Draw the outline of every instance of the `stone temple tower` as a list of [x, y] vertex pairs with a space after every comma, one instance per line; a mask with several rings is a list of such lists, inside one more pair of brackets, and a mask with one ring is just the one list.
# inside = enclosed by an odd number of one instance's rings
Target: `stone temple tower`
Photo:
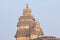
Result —
[[40, 26], [39, 22], [36, 21], [34, 17], [33, 17], [31, 13], [31, 8], [30, 10], [28, 4], [26, 4], [26, 6], [24, 10], [23, 9], [23, 14], [24, 15], [20, 16], [17, 26], [18, 29], [15, 36], [16, 38], [16, 40], [32, 40], [38, 37], [38, 36], [41, 37], [44, 35], [44, 34]]

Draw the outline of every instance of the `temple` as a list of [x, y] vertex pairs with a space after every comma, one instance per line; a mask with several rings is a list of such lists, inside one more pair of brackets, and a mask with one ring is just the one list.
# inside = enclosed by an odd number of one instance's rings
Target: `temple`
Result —
[[18, 29], [15, 36], [16, 40], [60, 40], [60, 38], [58, 38], [50, 36], [44, 36], [44, 34], [39, 22], [36, 21], [34, 17], [33, 17], [31, 13], [31, 9], [29, 7], [27, 3], [26, 6], [24, 10], [23, 9], [23, 14], [24, 15], [20, 16], [17, 26]]

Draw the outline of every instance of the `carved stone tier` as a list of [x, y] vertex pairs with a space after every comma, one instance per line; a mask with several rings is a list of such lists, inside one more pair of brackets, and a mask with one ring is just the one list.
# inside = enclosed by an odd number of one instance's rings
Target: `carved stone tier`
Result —
[[[43, 36], [44, 35], [39, 23], [38, 22], [36, 22], [35, 18], [31, 15], [31, 10], [29, 8], [27, 4], [26, 8], [24, 9], [23, 14], [22, 16], [20, 16], [17, 26], [18, 28], [17, 32], [15, 36], [16, 37], [16, 40], [24, 40], [24, 39], [26, 40], [26, 38], [27, 38], [27, 40], [29, 39], [34, 39], [34, 38], [37, 38], [38, 36]], [[28, 37], [28, 38], [27, 38]]]

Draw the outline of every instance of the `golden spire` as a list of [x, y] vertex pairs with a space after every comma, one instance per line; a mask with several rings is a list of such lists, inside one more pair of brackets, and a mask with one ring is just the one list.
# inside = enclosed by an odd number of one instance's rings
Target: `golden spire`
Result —
[[26, 7], [23, 11], [23, 15], [27, 16], [30, 15], [31, 15], [31, 10], [29, 8], [28, 4], [26, 4]]

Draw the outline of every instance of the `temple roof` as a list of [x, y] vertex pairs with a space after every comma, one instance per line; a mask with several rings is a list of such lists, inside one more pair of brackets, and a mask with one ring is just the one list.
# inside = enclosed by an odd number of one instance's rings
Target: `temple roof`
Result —
[[[41, 28], [40, 29], [40, 24], [37, 22], [36, 22], [35, 18], [31, 15], [31, 11], [27, 3], [26, 6], [26, 7], [23, 12], [23, 15], [21, 16], [20, 17], [17, 25], [18, 29], [16, 35], [16, 37], [21, 36], [27, 36], [31, 34], [43, 36], [44, 34]], [[27, 26], [28, 26], [30, 28], [26, 29]], [[21, 30], [22, 28], [23, 30]], [[24, 28], [25, 28], [25, 29], [24, 29]]]

